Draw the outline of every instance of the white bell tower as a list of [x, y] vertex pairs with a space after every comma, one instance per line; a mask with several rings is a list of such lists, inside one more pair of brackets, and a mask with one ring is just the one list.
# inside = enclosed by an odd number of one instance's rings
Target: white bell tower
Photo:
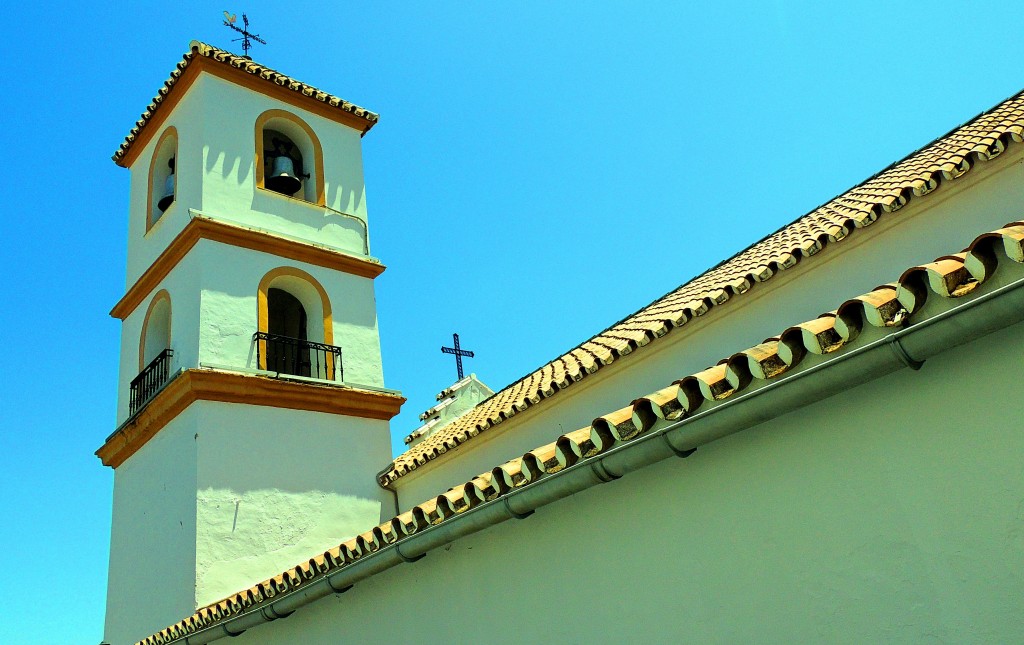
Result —
[[96, 454], [116, 471], [105, 636], [110, 644], [132, 643], [214, 601], [268, 577], [375, 524], [395, 512], [393, 498], [376, 484], [375, 473], [390, 460], [389, 422], [405, 399], [384, 387], [374, 297], [374, 280], [385, 268], [370, 255], [360, 139], [377, 121], [375, 114], [243, 58], [198, 42], [194, 43], [113, 158], [131, 172], [126, 293], [110, 313], [122, 321], [117, 427]]

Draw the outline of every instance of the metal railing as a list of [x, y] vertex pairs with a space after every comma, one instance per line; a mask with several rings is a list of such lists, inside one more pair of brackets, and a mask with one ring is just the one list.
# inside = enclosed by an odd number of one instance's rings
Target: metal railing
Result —
[[260, 369], [286, 374], [338, 381], [343, 381], [342, 352], [341, 347], [265, 332], [257, 332], [252, 336], [256, 346], [257, 364]]
[[131, 381], [130, 390], [129, 415], [133, 415], [141, 409], [149, 400], [167, 381], [170, 375], [170, 360], [174, 352], [169, 348], [164, 350], [145, 367], [137, 377]]

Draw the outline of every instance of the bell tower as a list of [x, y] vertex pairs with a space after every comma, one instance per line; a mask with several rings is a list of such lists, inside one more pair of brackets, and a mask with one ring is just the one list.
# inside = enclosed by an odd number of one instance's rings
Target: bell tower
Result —
[[214, 601], [276, 573], [375, 524], [395, 511], [393, 498], [376, 484], [375, 474], [390, 458], [389, 422], [405, 399], [384, 387], [373, 284], [385, 267], [371, 256], [361, 158], [361, 138], [377, 123], [377, 115], [242, 57], [195, 41], [116, 153], [113, 161], [131, 171], [126, 292], [110, 313], [123, 322], [116, 428], [96, 453], [115, 473], [105, 640], [113, 645], [132, 643]]

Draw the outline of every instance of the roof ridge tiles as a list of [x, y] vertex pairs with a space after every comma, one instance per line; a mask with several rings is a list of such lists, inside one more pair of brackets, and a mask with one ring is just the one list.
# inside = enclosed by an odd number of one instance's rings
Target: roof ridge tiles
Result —
[[[633, 351], [629, 342], [623, 340], [625, 352], [615, 342], [615, 328], [631, 325], [634, 317], [650, 316], [671, 322], [663, 335], [707, 313], [716, 306], [751, 289], [755, 284], [769, 280], [780, 272], [816, 255], [832, 244], [840, 242], [857, 230], [871, 225], [882, 215], [897, 211], [911, 200], [928, 195], [944, 183], [961, 177], [973, 167], [978, 159], [989, 160], [1002, 153], [1010, 143], [1024, 141], [1024, 92], [1020, 92], [877, 172], [869, 178], [682, 284], [636, 312], [619, 320], [553, 360], [571, 357], [580, 363], [580, 377], [555, 390], [552, 395]], [[417, 454], [418, 445], [397, 457], [379, 474], [379, 482], [386, 486], [432, 459]], [[496, 415], [506, 419], [522, 410], [502, 403], [501, 393], [519, 387], [529, 376], [542, 370], [543, 365], [479, 404], [489, 418]], [[457, 433], [460, 425], [456, 422], [437, 433]], [[592, 358], [589, 364], [581, 358], [581, 353]]]
[[155, 116], [165, 100], [186, 70], [198, 57], [215, 61], [246, 73], [254, 77], [291, 90], [322, 103], [364, 119], [368, 123], [364, 133], [379, 121], [379, 115], [373, 112], [290, 77], [254, 61], [202, 42], [193, 39], [189, 46], [189, 50], [176, 65], [157, 93], [113, 155], [112, 159], [118, 164], [122, 164], [129, 150], [139, 138], [143, 130]]

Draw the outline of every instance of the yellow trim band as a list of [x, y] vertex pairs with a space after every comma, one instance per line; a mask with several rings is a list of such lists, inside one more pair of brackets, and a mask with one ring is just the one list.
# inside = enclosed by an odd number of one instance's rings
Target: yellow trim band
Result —
[[275, 379], [264, 376], [204, 369], [188, 369], [175, 378], [147, 404], [135, 420], [119, 429], [95, 453], [104, 465], [117, 468], [151, 439], [166, 425], [195, 401], [213, 401], [309, 411], [387, 421], [397, 415], [406, 399], [400, 395], [340, 386]]
[[323, 267], [371, 279], [380, 275], [386, 268], [383, 264], [361, 257], [309, 243], [300, 242], [268, 233], [221, 222], [205, 217], [195, 216], [171, 242], [114, 307], [110, 312], [111, 316], [124, 321], [185, 256], [200, 239], [205, 239], [252, 250], [259, 251], [287, 259]]

